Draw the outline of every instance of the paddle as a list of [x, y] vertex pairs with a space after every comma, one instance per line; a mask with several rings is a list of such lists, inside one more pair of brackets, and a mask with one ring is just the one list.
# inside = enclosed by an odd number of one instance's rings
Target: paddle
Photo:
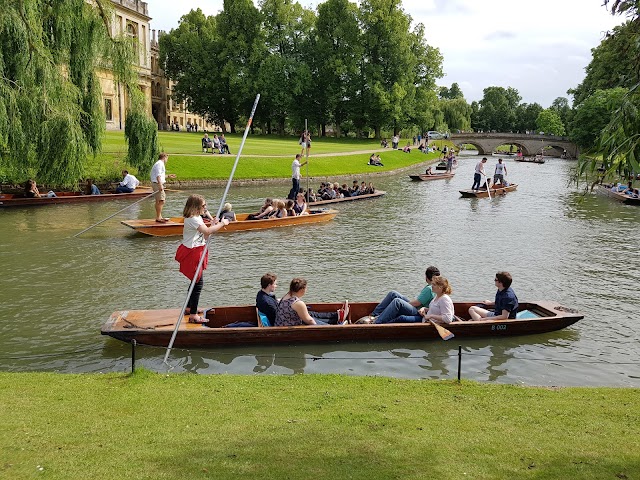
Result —
[[[204, 260], [208, 254], [209, 244], [213, 236], [211, 234], [207, 240], [194, 275], [192, 279], [184, 302], [177, 319], [176, 324], [166, 351], [163, 362], [172, 368], [168, 363], [168, 358], [174, 343], [176, 337], [188, 303], [194, 288], [202, 271]], [[224, 192], [215, 218], [219, 218], [222, 210], [238, 164], [242, 150], [249, 132], [257, 106], [261, 95], [257, 94], [243, 135], [241, 143]]]
[[454, 334], [447, 329], [430, 319], [429, 320], [429, 321], [436, 329], [441, 338], [446, 341], [454, 337]]
[[85, 229], [74, 235], [73, 236], [74, 238], [102, 223], [112, 218], [123, 211], [149, 198], [157, 193], [158, 192], [153, 192], [148, 195], [137, 201], [120, 210], [106, 218]]

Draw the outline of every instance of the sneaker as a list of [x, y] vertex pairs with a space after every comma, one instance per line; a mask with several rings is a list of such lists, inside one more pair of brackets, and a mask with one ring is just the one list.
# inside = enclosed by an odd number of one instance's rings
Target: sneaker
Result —
[[344, 311], [342, 308], [337, 310], [338, 324], [341, 324], [344, 320], [345, 318]]

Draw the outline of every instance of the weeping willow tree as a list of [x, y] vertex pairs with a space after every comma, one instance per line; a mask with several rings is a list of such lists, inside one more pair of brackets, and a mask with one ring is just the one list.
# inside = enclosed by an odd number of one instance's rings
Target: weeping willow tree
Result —
[[133, 59], [135, 50], [131, 40], [123, 36], [112, 37], [110, 25], [113, 9], [110, 0], [94, 0], [90, 3], [83, 0], [0, 0], [0, 169], [10, 178], [18, 181], [33, 175], [38, 181], [63, 186], [74, 186], [83, 175], [88, 156], [99, 153], [105, 125], [100, 84], [97, 73], [101, 69], [108, 69], [127, 91], [130, 102], [127, 112], [126, 138], [129, 144], [128, 163], [140, 168], [150, 165], [157, 152], [157, 128], [154, 121], [145, 114], [143, 94], [138, 87]]
[[[630, 59], [632, 70], [628, 72], [632, 85], [624, 97], [620, 106], [613, 114], [608, 124], [602, 131], [594, 148], [579, 159], [577, 170], [577, 180], [596, 181], [599, 176], [612, 179], [623, 177], [628, 178], [634, 174], [640, 173], [640, 39], [639, 28], [625, 29], [625, 34], [631, 36], [628, 43], [630, 51], [618, 53]], [[624, 15], [630, 17], [631, 22], [640, 23], [640, 2], [636, 0], [604, 0], [604, 5], [610, 8], [612, 15]]]

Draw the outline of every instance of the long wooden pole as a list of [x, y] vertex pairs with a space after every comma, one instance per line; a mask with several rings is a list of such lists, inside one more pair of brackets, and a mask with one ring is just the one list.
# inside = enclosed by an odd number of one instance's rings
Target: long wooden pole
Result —
[[81, 231], [72, 236], [75, 238], [98, 225], [112, 218], [123, 211], [149, 198], [159, 192], [152, 192], [152, 193], [135, 202], [120, 210], [106, 218]]
[[[307, 207], [310, 202], [309, 195], [310, 184], [309, 171], [309, 148], [308, 141], [310, 140], [310, 135], [308, 135], [309, 138], [305, 138], [306, 150], [306, 167], [307, 187], [305, 197], [306, 199], [307, 205]], [[308, 132], [308, 122], [306, 118], [305, 121], [305, 132]], [[297, 191], [296, 194], [297, 196]], [[295, 196], [294, 199], [295, 201]]]
[[[178, 316], [174, 330], [166, 351], [163, 362], [168, 365], [168, 358], [176, 337], [189, 300], [201, 271], [205, 259], [208, 254], [209, 244], [213, 236], [210, 235], [204, 248], [194, 275], [189, 287], [187, 295]], [[257, 94], [252, 108], [238, 152], [231, 172], [215, 218], [219, 218], [232, 182], [242, 150], [249, 132], [250, 127], [261, 95]]]

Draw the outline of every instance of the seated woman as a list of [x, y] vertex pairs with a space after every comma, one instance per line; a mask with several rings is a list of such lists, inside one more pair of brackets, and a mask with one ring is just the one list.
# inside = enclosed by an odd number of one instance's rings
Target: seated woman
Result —
[[298, 193], [296, 197], [296, 201], [293, 206], [293, 209], [296, 215], [301, 215], [308, 214], [307, 209], [307, 203], [305, 202], [304, 193]]
[[431, 320], [437, 323], [450, 323], [455, 319], [453, 302], [449, 296], [453, 291], [447, 279], [441, 276], [436, 276], [432, 278], [432, 290], [436, 295], [429, 305], [428, 311], [423, 307], [418, 311], [423, 318], [423, 324]]
[[237, 220], [236, 216], [232, 209], [232, 205], [229, 203], [225, 203], [222, 210], [220, 215], [220, 219], [222, 220], [226, 218], [229, 222]]
[[270, 219], [283, 218], [287, 216], [287, 213], [285, 207], [286, 205], [284, 201], [279, 199], [274, 199], [273, 203], [274, 207], [269, 216]]
[[376, 192], [374, 185], [373, 186], [372, 182], [369, 182], [367, 189], [367, 193], [372, 194]]
[[430, 166], [426, 169], [425, 174], [426, 175], [434, 175], [433, 171], [432, 170], [432, 166]]
[[50, 191], [46, 194], [40, 194], [35, 181], [30, 179], [25, 183], [24, 191], [24, 195], [26, 198], [53, 197], [57, 197], [54, 191]]
[[336, 324], [340, 321], [344, 321], [348, 311], [345, 306], [336, 312], [310, 312], [305, 304], [301, 299], [305, 294], [307, 290], [307, 281], [302, 278], [295, 278], [291, 281], [289, 292], [279, 301], [276, 314], [275, 326], [317, 325], [321, 325]]
[[311, 202], [315, 202], [317, 198], [315, 193], [310, 187], [307, 192], [308, 201]]
[[297, 214], [295, 210], [294, 209], [294, 201], [288, 198], [285, 204], [286, 216], [296, 216]]
[[87, 195], [100, 195], [101, 193], [98, 187], [94, 184], [92, 179], [87, 179], [87, 183], [86, 185], [84, 194]]
[[386, 148], [388, 148], [388, 142], [386, 138], [383, 138], [381, 142], [381, 147]]
[[247, 220], [253, 220], [262, 219], [268, 217], [272, 213], [274, 209], [273, 204], [273, 200], [270, 198], [266, 198], [264, 203], [259, 212], [254, 214], [250, 214], [247, 218]]
[[403, 147], [402, 151], [405, 153], [410, 153], [411, 151], [411, 147], [409, 143], [404, 147]]

